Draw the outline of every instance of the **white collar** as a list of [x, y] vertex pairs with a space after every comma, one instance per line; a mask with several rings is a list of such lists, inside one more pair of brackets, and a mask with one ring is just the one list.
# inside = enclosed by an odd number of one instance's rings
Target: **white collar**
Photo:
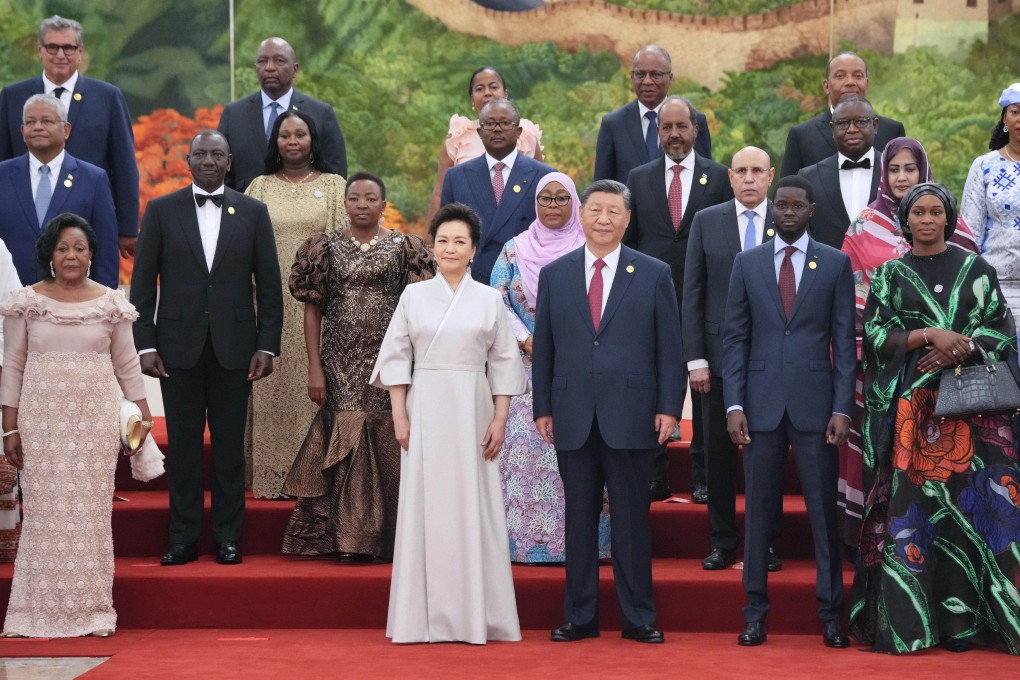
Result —
[[792, 244], [789, 244], [777, 235], [774, 241], [774, 255], [782, 252], [785, 247], [792, 245], [797, 248], [797, 250], [806, 254], [807, 247], [809, 242], [809, 236], [806, 230], [799, 239]]
[[[192, 183], [191, 187], [194, 195], [207, 195], [204, 189], [199, 188], [196, 184]], [[220, 185], [218, 188], [207, 194], [209, 195], [223, 195], [225, 192], [225, 185]]]
[[749, 210], [753, 211], [756, 215], [764, 221], [766, 217], [768, 204], [768, 199], [766, 198], [760, 202], [757, 206], [749, 207], [742, 204], [738, 199], [734, 199], [735, 209], [738, 214], [742, 214]]
[[639, 99], [637, 101], [639, 108], [639, 113], [640, 117], [644, 118], [647, 112], [654, 111], [657, 115], [666, 99], [662, 101], [653, 108], [646, 107]]
[[[61, 150], [59, 154], [46, 164], [50, 169], [51, 175], [55, 176], [59, 173], [63, 163], [65, 155], [65, 150]], [[30, 168], [33, 176], [39, 172], [39, 170], [44, 164], [30, 152], [28, 154]]]
[[[621, 244], [618, 244], [614, 250], [601, 258], [608, 269], [615, 271], [617, 267], [622, 250]], [[584, 249], [585, 263], [585, 270], [591, 269], [598, 258], [593, 254], [586, 244]]]
[[58, 85], [48, 79], [44, 72], [42, 77], [44, 88], [44, 93], [48, 95], [52, 94], [57, 87], [62, 87], [73, 93], [79, 76], [77, 69], [74, 72], [65, 82]]
[[290, 110], [290, 104], [294, 91], [292, 86], [287, 92], [275, 100], [270, 97], [264, 91], [260, 90], [262, 105], [263, 110], [271, 105], [274, 101], [280, 105], [283, 111]]
[[694, 166], [696, 153], [692, 148], [691, 152], [680, 162], [678, 163], [672, 160], [669, 156], [665, 156], [666, 167], [668, 171], [675, 166], [680, 165], [683, 169], [690, 170], [692, 173]]
[[[871, 160], [872, 169], [876, 168], [875, 159], [875, 150], [873, 146], [867, 151], [857, 160], [859, 161], [867, 158]], [[853, 160], [837, 151], [837, 166], [841, 168], [844, 160]]]
[[501, 162], [508, 168], [512, 169], [515, 163], [518, 153], [516, 146], [508, 155], [501, 160], [498, 160], [493, 157], [487, 152], [485, 154], [486, 161], [490, 172], [491, 172], [496, 162]]

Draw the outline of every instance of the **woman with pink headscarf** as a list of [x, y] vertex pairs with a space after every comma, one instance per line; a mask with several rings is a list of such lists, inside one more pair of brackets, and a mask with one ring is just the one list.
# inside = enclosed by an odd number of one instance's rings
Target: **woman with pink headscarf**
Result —
[[[522, 563], [555, 563], [564, 561], [564, 504], [562, 483], [559, 476], [555, 449], [542, 440], [534, 425], [532, 397], [529, 390], [528, 394], [512, 397], [505, 440], [499, 459], [512, 561]], [[585, 241], [579, 218], [580, 203], [574, 183], [565, 173], [553, 172], [539, 179], [536, 190], [536, 217], [527, 230], [506, 243], [492, 270], [490, 285], [502, 293], [504, 303], [520, 348], [530, 387], [532, 366], [531, 355], [539, 274], [543, 266], [584, 245]], [[600, 558], [609, 557], [609, 525], [606, 501], [599, 524]]]

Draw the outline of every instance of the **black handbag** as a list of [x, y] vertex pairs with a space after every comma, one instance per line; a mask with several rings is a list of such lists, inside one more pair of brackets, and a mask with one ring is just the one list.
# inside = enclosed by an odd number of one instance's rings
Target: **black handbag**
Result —
[[980, 343], [975, 343], [982, 357], [982, 363], [968, 366], [956, 366], [953, 371], [944, 370], [940, 379], [938, 394], [934, 415], [942, 419], [1020, 411], [1020, 390], [1006, 362], [1002, 361], [993, 364]]

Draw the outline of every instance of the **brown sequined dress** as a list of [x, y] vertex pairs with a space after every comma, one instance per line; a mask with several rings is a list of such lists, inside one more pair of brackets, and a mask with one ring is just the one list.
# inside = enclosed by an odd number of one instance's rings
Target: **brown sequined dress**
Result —
[[326, 379], [327, 403], [317, 413], [283, 487], [285, 493], [300, 497], [283, 536], [284, 554], [317, 555], [348, 553], [392, 559], [400, 469], [400, 448], [395, 438], [388, 392], [368, 384], [382, 340], [405, 285], [432, 277], [434, 270], [433, 256], [421, 238], [391, 231], [366, 252], [338, 232], [311, 237], [299, 248], [289, 282], [292, 295], [300, 302], [319, 305], [322, 311], [321, 358]]
[[[303, 305], [285, 295], [281, 355], [274, 360], [274, 372], [269, 376], [253, 383], [245, 450], [247, 483], [256, 498], [275, 498], [280, 496], [283, 484], [316, 411], [316, 405], [307, 398], [307, 366], [303, 327]], [[350, 223], [344, 206], [345, 180], [339, 175], [325, 173], [311, 181], [298, 184], [289, 183], [272, 175], [257, 176], [246, 190], [246, 194], [266, 203], [272, 221], [283, 285], [287, 285], [289, 270], [298, 249], [308, 238], [319, 233], [345, 229]]]

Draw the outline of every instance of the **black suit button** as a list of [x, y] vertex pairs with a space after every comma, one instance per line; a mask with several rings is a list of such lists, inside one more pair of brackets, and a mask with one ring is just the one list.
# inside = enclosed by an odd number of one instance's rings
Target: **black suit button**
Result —
[[786, 336], [788, 336], [792, 333], [791, 332], [790, 330], [786, 330], [785, 333]]

